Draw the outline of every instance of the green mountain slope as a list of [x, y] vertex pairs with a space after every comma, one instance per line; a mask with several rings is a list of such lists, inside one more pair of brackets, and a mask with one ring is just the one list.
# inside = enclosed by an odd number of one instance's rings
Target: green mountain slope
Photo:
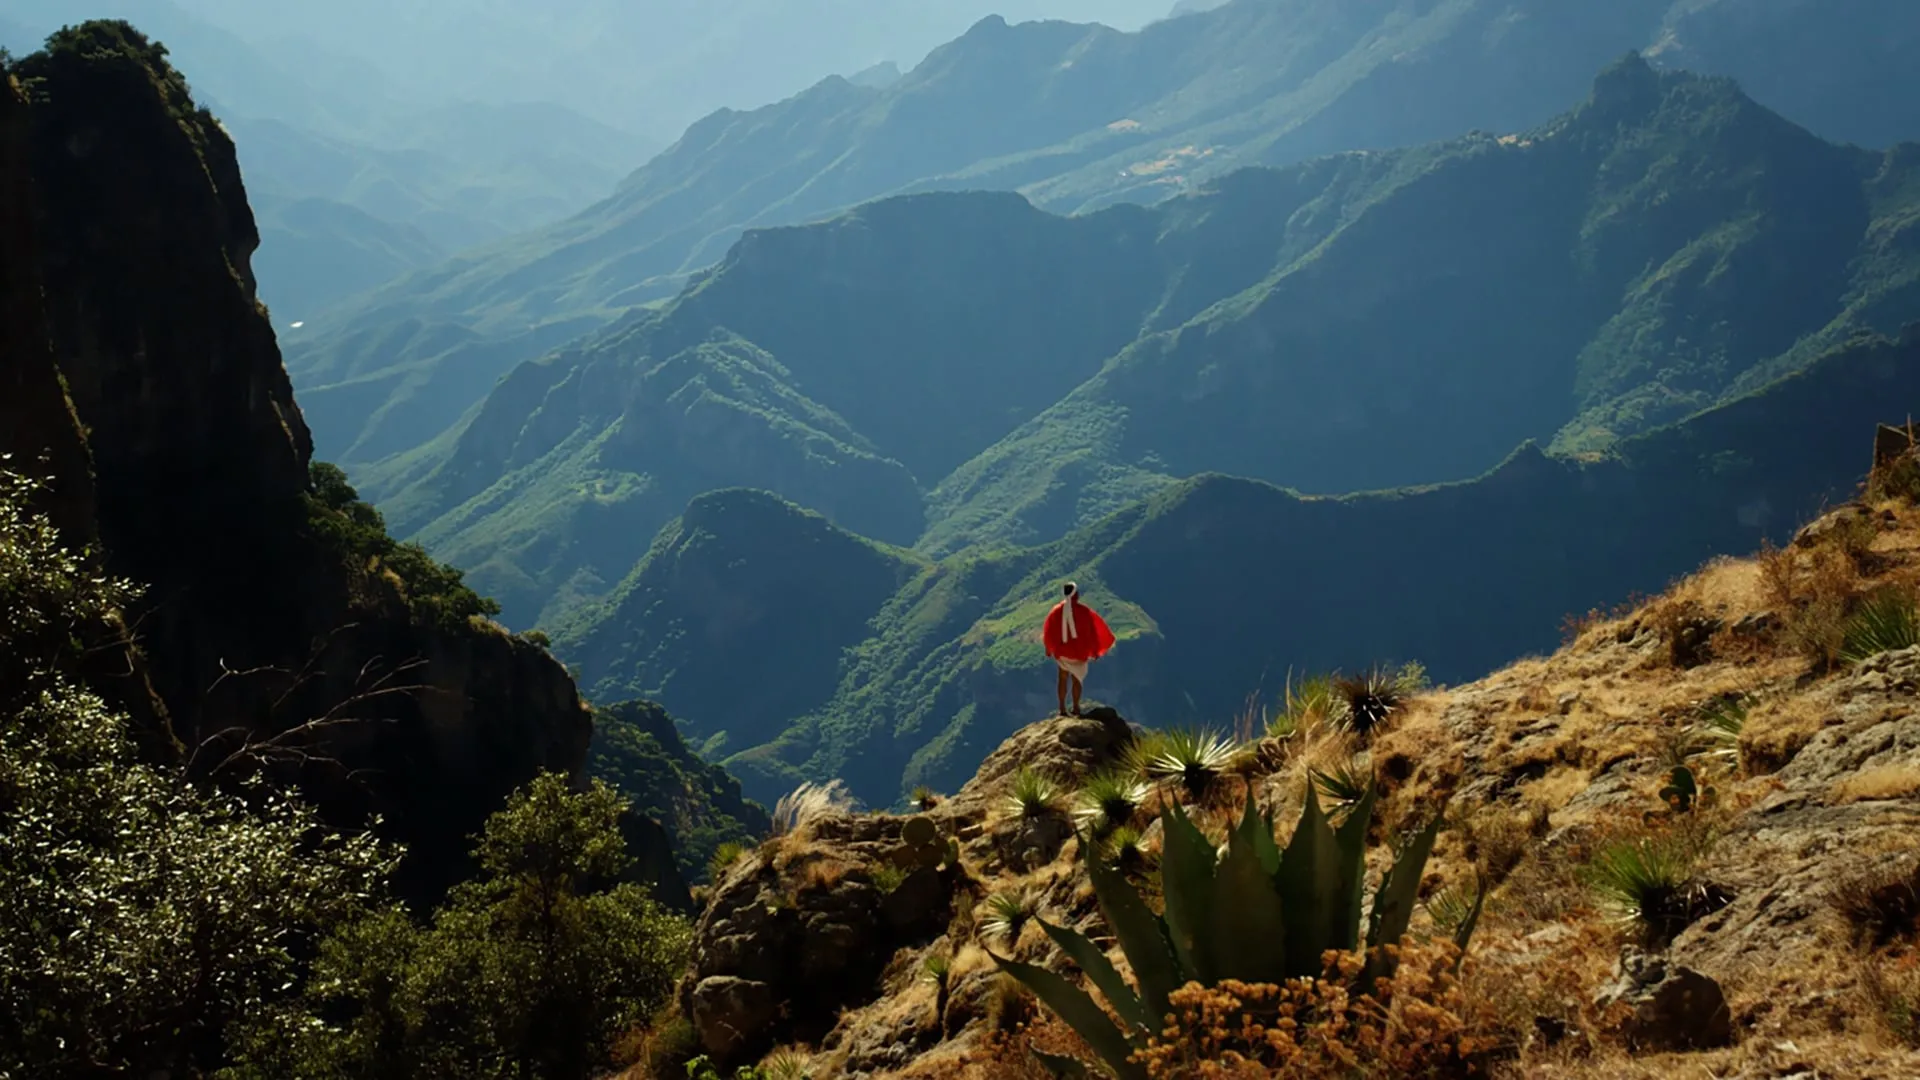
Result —
[[[354, 347], [371, 327], [406, 319], [446, 322], [490, 336], [518, 333], [548, 320], [610, 316], [626, 305], [669, 296], [696, 270], [719, 259], [743, 229], [809, 220], [886, 194], [952, 188], [1016, 189], [1046, 208], [1072, 212], [1121, 200], [1151, 202], [1247, 164], [1284, 164], [1339, 150], [1411, 144], [1479, 128], [1509, 132], [1539, 124], [1580, 94], [1589, 73], [1625, 51], [1656, 46], [1719, 73], [1763, 79], [1789, 117], [1829, 118], [1855, 97], [1875, 122], [1854, 128], [1882, 144], [1920, 129], [1912, 68], [1879, 43], [1911, 39], [1920, 11], [1902, 0], [1864, 0], [1843, 17], [1821, 17], [1819, 63], [1848, 70], [1840, 90], [1817, 69], [1786, 77], [1764, 76], [1808, 29], [1812, 6], [1741, 0], [1630, 0], [1609, 4], [1569, 4], [1556, 0], [1405, 0], [1361, 5], [1325, 0], [1239, 0], [1123, 35], [1098, 26], [984, 20], [886, 87], [860, 86], [836, 76], [778, 104], [746, 112], [723, 110], [693, 124], [675, 144], [629, 178], [612, 197], [551, 228], [460, 257], [313, 322], [292, 343], [289, 363], [304, 391], [396, 365], [448, 363], [440, 354]], [[341, 455], [362, 441], [356, 417], [344, 412], [315, 421], [321, 446]], [[472, 381], [484, 385], [506, 369], [490, 365]]]
[[[1419, 659], [1441, 680], [1465, 679], [1513, 657], [1549, 647], [1561, 617], [1653, 588], [1717, 553], [1751, 550], [1763, 537], [1781, 540], [1825, 500], [1848, 490], [1865, 467], [1864, 433], [1920, 396], [1920, 325], [1897, 341], [1864, 335], [1823, 355], [1804, 370], [1736, 400], [1619, 443], [1593, 461], [1546, 455], [1529, 444], [1477, 480], [1359, 495], [1308, 497], [1250, 480], [1208, 474], [1182, 482], [1044, 547], [959, 556], [919, 570], [890, 598], [857, 605], [874, 612], [868, 633], [825, 635], [811, 647], [842, 646], [838, 687], [823, 693], [817, 652], [801, 660], [778, 648], [756, 653], [753, 684], [805, 680], [811, 692], [786, 694], [779, 707], [710, 695], [684, 714], [693, 737], [728, 731], [726, 763], [755, 797], [772, 798], [800, 778], [844, 777], [861, 797], [884, 804], [919, 781], [950, 788], [1004, 735], [1052, 705], [1053, 684], [1034, 634], [1061, 578], [1077, 579], [1123, 640], [1094, 670], [1089, 691], [1146, 723], [1227, 723], [1253, 691], [1275, 694], [1289, 671], [1360, 667], [1382, 659]], [[713, 575], [699, 579], [699, 603], [631, 602], [561, 644], [562, 655], [610, 657], [605, 641], [617, 635], [622, 650], [609, 679], [678, 668], [647, 659], [660, 650], [686, 649], [685, 607], [721, 612], [750, 602], [764, 625], [806, 625], [812, 596], [777, 609], [761, 583]], [[767, 543], [762, 529], [714, 533], [703, 543], [728, 550]], [[661, 701], [680, 712], [673, 683], [654, 676]], [[680, 542], [670, 527], [649, 563]], [[803, 565], [792, 576], [818, 578]]]
[[[734, 488], [701, 495], [659, 534], [649, 552], [603, 604], [556, 633], [556, 643], [600, 701], [642, 696], [665, 702], [709, 755], [725, 745], [754, 746], [776, 737], [789, 720], [833, 692], [842, 649], [867, 637], [869, 620], [924, 563], [907, 553], [861, 538], [768, 493]], [[767, 787], [748, 789], [770, 804]]]
[[1783, 372], [1859, 327], [1889, 332], [1920, 315], [1915, 148], [1878, 153], [1827, 144], [1751, 102], [1726, 81], [1660, 72], [1632, 59], [1607, 70], [1582, 108], [1538, 130], [1500, 139], [1482, 137], [1410, 151], [1350, 155], [1318, 165], [1332, 175], [1285, 224], [1273, 273], [1173, 330], [1140, 338], [1070, 395], [940, 483], [930, 498], [932, 528], [922, 546], [937, 555], [978, 541], [1043, 541], [1180, 476], [1225, 471], [1319, 492], [1362, 490], [1472, 476], [1526, 438], [1581, 452], [1680, 417]]
[[594, 709], [594, 734], [588, 751], [587, 774], [605, 781], [632, 799], [632, 811], [665, 827], [680, 878], [692, 884], [706, 881], [710, 858], [719, 845], [730, 842], [752, 844], [769, 831], [770, 821], [764, 807], [742, 797], [739, 782], [720, 767], [703, 761], [684, 742], [667, 711], [653, 701], [633, 700]]
[[908, 470], [881, 454], [837, 415], [791, 389], [787, 369], [750, 343], [720, 331], [686, 347], [665, 344], [649, 323], [599, 336], [580, 349], [515, 370], [449, 446], [441, 463], [387, 501], [399, 524], [471, 570], [474, 581], [501, 599], [505, 618], [515, 625], [557, 622], [582, 601], [603, 595], [633, 567], [657, 531], [696, 495], [718, 488], [749, 486], [777, 490], [827, 514], [845, 526], [900, 543], [911, 543], [923, 526], [920, 492]]

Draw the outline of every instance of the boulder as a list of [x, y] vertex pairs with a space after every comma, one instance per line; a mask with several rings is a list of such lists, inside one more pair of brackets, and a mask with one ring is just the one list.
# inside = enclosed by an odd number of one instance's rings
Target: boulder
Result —
[[730, 1060], [745, 1046], [755, 1041], [777, 1016], [780, 1009], [773, 989], [768, 983], [731, 976], [714, 976], [702, 980], [692, 989], [690, 1019], [703, 1049], [717, 1059]]

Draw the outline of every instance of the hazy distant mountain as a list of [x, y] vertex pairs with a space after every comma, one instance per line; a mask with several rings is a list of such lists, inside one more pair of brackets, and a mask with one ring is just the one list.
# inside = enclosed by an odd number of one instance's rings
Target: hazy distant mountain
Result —
[[[883, 89], [830, 78], [787, 100], [748, 112], [721, 111], [703, 119], [600, 203], [572, 219], [424, 271], [310, 323], [287, 341], [288, 360], [320, 444], [338, 457], [364, 463], [393, 445], [374, 433], [357, 380], [406, 371], [408, 380], [488, 386], [505, 368], [474, 369], [455, 379], [428, 372], [449, 359], [437, 336], [395, 338], [380, 329], [409, 320], [490, 341], [558, 320], [609, 319], [629, 305], [669, 298], [693, 272], [718, 260], [744, 229], [816, 219], [883, 195], [938, 189], [1013, 189], [1050, 211], [1079, 211], [1122, 201], [1152, 202], [1247, 164], [1282, 164], [1340, 150], [1390, 147], [1453, 137], [1474, 128], [1509, 133], [1539, 124], [1585, 94], [1590, 74], [1629, 50], [1656, 43], [1675, 56], [1692, 36], [1712, 43], [1709, 70], [1739, 76], [1762, 68], [1773, 96], [1760, 101], [1792, 120], [1858, 104], [1875, 146], [1920, 130], [1920, 69], [1878, 44], [1920, 27], [1920, 5], [1903, 0], [1857, 0], [1843, 14], [1768, 0], [1625, 0], [1571, 5], [1561, 0], [1472, 0], [1354, 4], [1339, 0], [1235, 0], [1211, 11], [1155, 23], [1132, 35], [1097, 26], [984, 20]], [[1813, 40], [1856, 42], [1853, 53], [1834, 45], [1812, 54], [1820, 64], [1773, 72], [1812, 19], [1830, 22]], [[429, 426], [396, 410], [377, 418], [424, 441]]]
[[[560, 220], [602, 198], [659, 145], [548, 102], [410, 100], [381, 69], [309, 38], [283, 39], [275, 49], [258, 46], [168, 0], [15, 0], [0, 30], [0, 42], [24, 54], [60, 24], [103, 15], [127, 18], [162, 44], [193, 78], [197, 98], [219, 116], [236, 138], [243, 174], [261, 220], [262, 251], [257, 261], [263, 295], [283, 327], [353, 293], [479, 244]], [[298, 223], [281, 212], [297, 205]], [[516, 93], [535, 95], [539, 89], [522, 85]]]
[[609, 124], [668, 142], [692, 121], [718, 107], [749, 108], [784, 98], [834, 72], [855, 72], [889, 59], [908, 65], [990, 13], [1016, 21], [1043, 18], [1098, 21], [1130, 30], [1164, 13], [1166, 0], [761, 0], [554, 0], [477, 4], [464, 0], [327, 0], [180, 0], [184, 7], [264, 48], [291, 36], [308, 39], [333, 52], [357, 57], [384, 72], [396, 91], [413, 100], [456, 99], [494, 101], [533, 97], [554, 101]]

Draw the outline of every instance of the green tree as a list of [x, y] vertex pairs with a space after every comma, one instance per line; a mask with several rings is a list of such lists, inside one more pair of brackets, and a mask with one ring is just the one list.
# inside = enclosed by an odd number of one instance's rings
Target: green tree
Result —
[[[640, 886], [620, 880], [630, 864], [617, 826], [626, 801], [599, 781], [576, 793], [558, 773], [539, 776], [488, 821], [474, 851], [483, 876], [454, 890], [427, 928], [417, 928], [397, 909], [379, 913], [331, 938], [322, 948], [303, 1008], [254, 1023], [242, 1037], [240, 1077], [584, 1078], [609, 1065], [613, 1041], [664, 1004], [687, 956], [691, 933], [686, 923], [657, 905]], [[333, 1024], [321, 1017], [349, 1017]]]
[[119, 607], [135, 594], [132, 585], [100, 574], [88, 558], [66, 548], [49, 520], [31, 510], [36, 484], [0, 470], [0, 1076], [147, 1075], [217, 1064], [223, 1030], [237, 1019], [271, 1009], [297, 977], [299, 956], [315, 939], [360, 915], [390, 869], [391, 855], [366, 836], [344, 837], [323, 830], [311, 810], [260, 785], [228, 794], [187, 783], [179, 770], [138, 761], [126, 719], [72, 676], [88, 644], [114, 625]]

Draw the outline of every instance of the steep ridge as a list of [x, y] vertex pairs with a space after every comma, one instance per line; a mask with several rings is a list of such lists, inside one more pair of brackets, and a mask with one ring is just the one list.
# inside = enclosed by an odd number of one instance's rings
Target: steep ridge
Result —
[[[560, 651], [605, 662], [620, 641], [621, 659], [589, 682], [649, 691], [685, 718], [695, 741], [726, 730], [726, 762], [754, 797], [770, 800], [801, 779], [843, 778], [860, 798], [884, 806], [920, 782], [950, 788], [1020, 719], [1050, 706], [1053, 687], [1034, 635], [1060, 579], [1076, 579], [1122, 640], [1094, 673], [1091, 693], [1158, 727], [1234, 716], [1253, 692], [1272, 699], [1293, 673], [1393, 659], [1421, 661], [1440, 680], [1467, 679], [1512, 656], [1546, 648], [1560, 619], [1636, 591], [1651, 591], [1705, 558], [1779, 539], [1828, 499], [1842, 497], [1860, 470], [1860, 447], [1848, 434], [1901, 415], [1897, 402], [1920, 396], [1920, 328], [1896, 340], [1862, 337], [1753, 394], [1618, 444], [1595, 461], [1547, 455], [1529, 444], [1477, 480], [1343, 497], [1302, 496], [1256, 481], [1213, 475], [1187, 480], [1045, 547], [954, 557], [923, 569], [873, 612], [870, 627], [849, 626], [833, 644], [846, 650], [838, 688], [802, 712], [783, 701], [792, 723], [762, 746], [741, 746], [740, 733], [774, 731], [773, 713], [703, 696], [699, 711], [680, 707], [672, 679], [724, 680], [735, 653], [686, 649], [679, 612], [749, 606], [769, 626], [799, 626], [811, 622], [810, 600], [769, 611], [759, 588], [714, 574], [680, 586], [652, 556], [635, 574], [661, 582], [646, 603], [600, 609], [568, 634]], [[754, 651], [756, 669], [772, 682], [817, 678], [823, 639], [820, 632], [764, 642]], [[722, 551], [764, 542], [758, 535], [715, 536], [705, 542]], [[655, 660], [654, 649], [672, 649], [671, 664]]]
[[[885, 89], [830, 78], [785, 102], [746, 112], [723, 110], [699, 122], [606, 200], [564, 223], [411, 276], [311, 321], [290, 349], [290, 364], [309, 400], [324, 451], [356, 465], [376, 458], [365, 414], [332, 401], [381, 371], [472, 365], [468, 384], [483, 388], [509, 365], [485, 354], [449, 357], [367, 337], [372, 328], [409, 319], [451, 324], [495, 339], [552, 320], [610, 316], [626, 305], [670, 296], [692, 272], [719, 259], [743, 229], [810, 220], [888, 194], [933, 189], [1017, 189], [1050, 210], [1073, 211], [1123, 200], [1152, 202], [1247, 164], [1285, 164], [1341, 150], [1409, 145], [1478, 129], [1509, 133], [1539, 124], [1580, 94], [1588, 75], [1627, 50], [1656, 47], [1711, 72], [1765, 81], [1768, 104], [1803, 122], [1829, 118], [1855, 97], [1876, 146], [1920, 131], [1910, 104], [1911, 76], [1892, 43], [1911, 39], [1920, 18], [1903, 0], [1871, 0], [1825, 22], [1807, 6], [1728, 0], [1707, 4], [1652, 0], [1593, 6], [1533, 0], [1472, 0], [1355, 5], [1322, 0], [1240, 0], [1124, 35], [1100, 27], [985, 19]], [[1816, 65], [1773, 63], [1812, 31], [1825, 41]], [[1771, 65], [1805, 74], [1767, 76]], [[1711, 46], [1684, 51], [1695, 34]]]
[[[763, 491], [725, 490], [702, 494], [657, 536], [651, 549], [602, 605], [582, 611], [578, 624], [559, 631], [555, 646], [579, 669], [581, 680], [599, 701], [641, 696], [671, 701], [675, 715], [710, 753], [727, 744], [756, 746], [779, 735], [785, 721], [833, 692], [843, 643], [863, 637], [868, 623], [892, 594], [925, 565], [908, 553], [866, 540]], [[771, 804], [765, 786], [751, 793]]]
[[1477, 473], [1525, 438], [1580, 452], [1682, 416], [1755, 384], [1749, 373], [1778, 374], [1857, 327], [1892, 332], [1920, 315], [1915, 273], [1913, 155], [1907, 146], [1879, 155], [1824, 143], [1756, 105], [1723, 80], [1663, 74], [1632, 58], [1605, 71], [1582, 107], [1539, 130], [1394, 154], [1350, 155], [1314, 212], [1328, 218], [1324, 240], [1278, 265], [1272, 276], [1171, 331], [1142, 338], [1069, 396], [941, 483], [930, 499], [929, 552], [983, 540], [1050, 539], [1064, 525], [1083, 523], [1165, 477], [1220, 470], [1314, 491], [1337, 492], [1446, 480]]
[[[147, 591], [127, 617], [139, 649], [134, 677], [149, 679], [158, 702], [147, 714], [192, 776], [223, 779], [258, 762], [299, 782], [336, 821], [351, 822], [378, 811], [410, 849], [398, 886], [411, 897], [431, 897], [465, 873], [466, 839], [511, 790], [544, 768], [577, 774], [584, 764], [592, 722], [569, 677], [548, 653], [477, 616], [486, 608], [451, 572], [386, 539], [377, 514], [310, 460], [310, 442], [254, 288], [248, 260], [259, 243], [229, 140], [151, 43], [126, 24], [94, 22], [64, 31], [13, 68], [30, 101], [21, 118], [10, 95], [8, 127], [26, 136], [6, 158], [10, 205], [29, 178], [38, 203], [38, 246], [7, 244], [8, 388], [29, 387], [32, 422], [5, 425], [6, 451], [27, 462], [54, 451], [45, 468], [81, 539], [97, 538], [109, 572], [137, 580]], [[44, 282], [45, 336], [34, 328], [35, 274]]]
[[[1756, 105], [1727, 81], [1658, 71], [1631, 57], [1600, 74], [1586, 103], [1539, 131], [1237, 172], [1190, 196], [1063, 219], [1007, 193], [934, 193], [880, 201], [816, 225], [752, 231], [677, 299], [510, 375], [459, 433], [361, 473], [395, 521], [507, 600], [510, 623], [552, 622], [621, 574], [692, 490], [662, 478], [765, 487], [858, 531], [942, 557], [973, 545], [1046, 543], [1192, 474], [1221, 471], [1320, 493], [1449, 481], [1483, 472], [1528, 438], [1580, 453], [1686, 415], [1793, 370], [1857, 328], [1891, 332], [1920, 316], [1920, 146], [1877, 153], [1827, 144]], [[659, 361], [692, 347], [712, 356], [720, 336], [758, 388]], [[723, 414], [755, 438], [705, 436], [688, 401], [747, 403]], [[636, 410], [674, 437], [635, 441]], [[866, 455], [900, 464], [882, 484]]]

